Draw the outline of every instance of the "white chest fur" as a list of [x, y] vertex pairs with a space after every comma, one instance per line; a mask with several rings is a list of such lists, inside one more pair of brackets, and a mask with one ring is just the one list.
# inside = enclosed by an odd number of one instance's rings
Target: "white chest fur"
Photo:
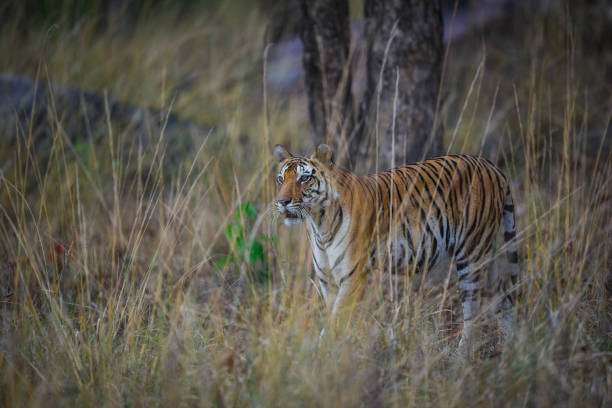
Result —
[[318, 229], [315, 222], [310, 219], [308, 223], [309, 236], [313, 253], [313, 260], [315, 271], [318, 277], [329, 283], [338, 286], [346, 275], [350, 273], [351, 265], [351, 258], [347, 247], [349, 240], [350, 216], [345, 213], [340, 226], [333, 237], [328, 237], [328, 232]]

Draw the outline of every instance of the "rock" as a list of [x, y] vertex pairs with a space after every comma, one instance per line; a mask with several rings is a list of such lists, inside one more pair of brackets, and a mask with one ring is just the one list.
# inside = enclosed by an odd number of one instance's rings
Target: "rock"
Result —
[[14, 146], [16, 135], [26, 135], [31, 127], [36, 152], [51, 144], [52, 136], [58, 131], [64, 133], [73, 144], [83, 139], [95, 142], [108, 134], [108, 124], [107, 105], [113, 132], [130, 132], [144, 150], [151, 143], [157, 143], [165, 123], [164, 136], [167, 147], [166, 154], [173, 158], [180, 152], [190, 152], [209, 133], [208, 129], [192, 121], [182, 120], [174, 113], [166, 117], [166, 113], [157, 109], [136, 107], [126, 103], [122, 103], [98, 93], [64, 85], [40, 83], [30, 78], [8, 74], [0, 74], [0, 143], [4, 146]]

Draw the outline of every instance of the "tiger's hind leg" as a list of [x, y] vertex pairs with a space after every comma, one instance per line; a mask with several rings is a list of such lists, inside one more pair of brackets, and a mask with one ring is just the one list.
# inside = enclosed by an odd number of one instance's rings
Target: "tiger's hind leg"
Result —
[[498, 327], [503, 337], [503, 342], [510, 337], [513, 331], [513, 327], [515, 318], [514, 313], [514, 298], [512, 294], [513, 289], [507, 287], [507, 279], [503, 279], [499, 277], [500, 281], [498, 284], [497, 296], [498, 300], [497, 307], [495, 313]]
[[457, 271], [459, 278], [459, 288], [463, 314], [463, 325], [460, 343], [458, 348], [462, 351], [467, 351], [474, 339], [476, 327], [476, 320], [479, 316], [481, 299], [482, 281], [481, 277], [486, 273], [486, 268], [475, 268], [473, 263], [469, 264], [462, 264], [457, 262]]

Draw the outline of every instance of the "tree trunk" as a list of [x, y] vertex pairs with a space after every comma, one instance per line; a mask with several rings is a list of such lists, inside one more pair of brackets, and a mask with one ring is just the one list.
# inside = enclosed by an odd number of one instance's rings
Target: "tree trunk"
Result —
[[337, 163], [348, 166], [350, 138], [353, 128], [354, 118], [352, 96], [350, 90], [351, 80], [349, 62], [350, 29], [349, 24], [349, 12], [347, 0], [301, 0], [301, 9], [303, 21], [301, 37], [304, 46], [303, 63], [305, 74], [305, 85], [309, 103], [309, 114], [314, 144], [327, 143], [334, 148]]
[[[360, 148], [357, 154], [363, 158], [375, 156], [376, 161], [367, 167], [383, 169], [428, 157], [442, 152], [442, 133], [436, 117], [443, 51], [443, 25], [440, 0], [365, 0], [364, 10], [368, 45], [367, 76], [367, 88], [361, 107], [361, 118], [364, 124], [360, 136]], [[369, 152], [377, 152], [376, 156]]]
[[438, 97], [443, 50], [443, 25], [440, 0], [365, 0], [364, 8], [367, 48], [367, 82], [358, 117], [353, 112], [353, 99], [351, 94], [349, 13], [347, 0], [300, 0], [303, 23], [301, 37], [304, 47], [303, 60], [311, 126], [315, 145], [325, 142], [333, 146], [338, 164], [364, 171], [383, 169], [442, 153], [442, 134], [437, 117]]

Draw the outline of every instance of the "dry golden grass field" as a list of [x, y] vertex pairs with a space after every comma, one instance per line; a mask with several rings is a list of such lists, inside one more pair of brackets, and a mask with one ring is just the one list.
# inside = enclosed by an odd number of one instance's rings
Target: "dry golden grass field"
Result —
[[[0, 405], [8, 407], [39, 406], [395, 406], [399, 407], [530, 406], [612, 406], [612, 158], [610, 122], [612, 111], [612, 49], [597, 35], [606, 30], [574, 2], [552, 2], [544, 12], [517, 11], [513, 19], [476, 31], [447, 45], [441, 107], [445, 144], [452, 153], [483, 154], [497, 163], [509, 177], [517, 211], [521, 282], [514, 336], [492, 353], [457, 356], [460, 319], [453, 296], [444, 296], [439, 285], [427, 285], [389, 302], [377, 288], [370, 290], [350, 324], [329, 331], [319, 345], [319, 333], [326, 324], [324, 305], [312, 281], [309, 246], [304, 229], [280, 226], [270, 209], [274, 189], [270, 144], [283, 143], [301, 154], [311, 154], [306, 98], [299, 82], [288, 90], [278, 90], [264, 81], [264, 35], [269, 17], [264, 8], [247, 1], [210, 1], [200, 5], [151, 2], [136, 15], [129, 5], [101, 19], [95, 2], [79, 14], [69, 6], [56, 6], [51, 20], [17, 5], [0, 25], [0, 73], [30, 78], [45, 92], [43, 113], [5, 108], [0, 117]], [[82, 121], [84, 102], [64, 110], [51, 83], [89, 91], [102, 99], [95, 122]], [[124, 106], [155, 108], [139, 127], [119, 119], [121, 108], [112, 109], [116, 100]], [[501, 248], [492, 263], [501, 271], [507, 266]], [[177, 119], [191, 124], [187, 133], [169, 125]]]

